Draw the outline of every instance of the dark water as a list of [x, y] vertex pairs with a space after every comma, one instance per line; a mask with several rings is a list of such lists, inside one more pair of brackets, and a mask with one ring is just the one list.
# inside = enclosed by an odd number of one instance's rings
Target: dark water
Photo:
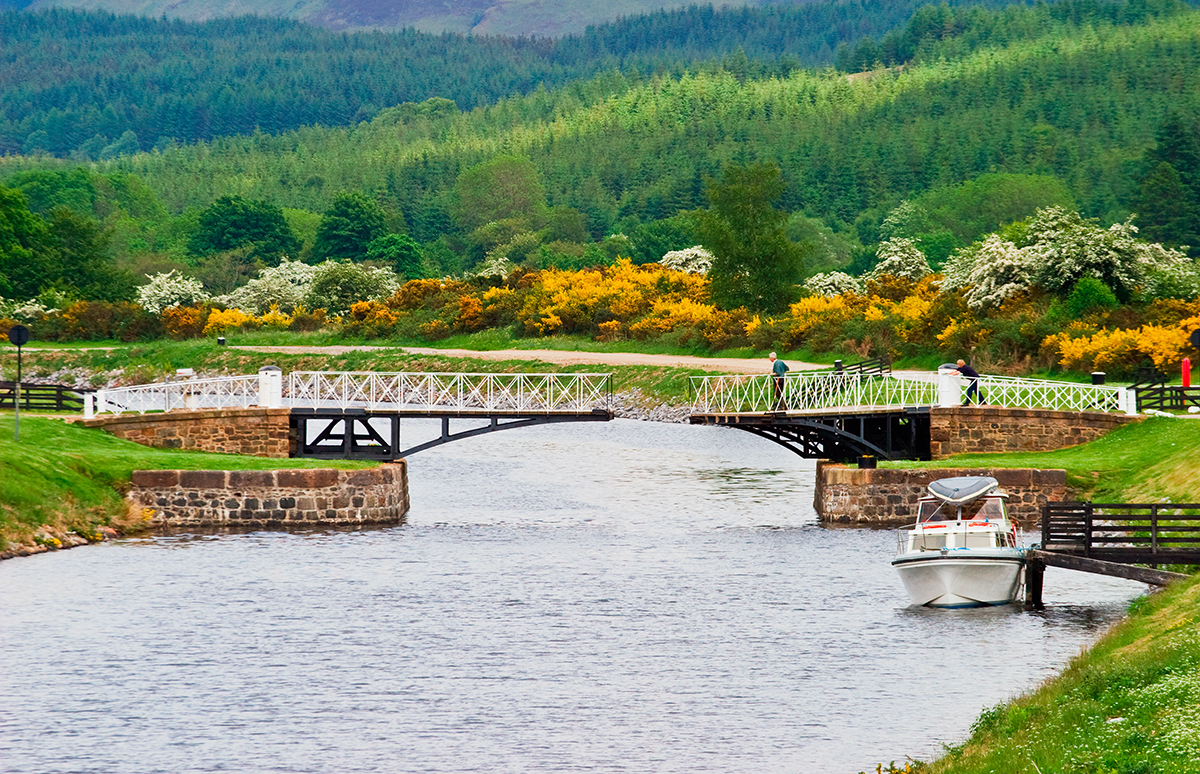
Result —
[[819, 528], [812, 510], [813, 465], [761, 439], [727, 429], [618, 422], [500, 432], [419, 454], [411, 460], [413, 506], [407, 526], [358, 532], [163, 537], [119, 542], [0, 563], [0, 771], [14, 772], [859, 772], [886, 761], [928, 757], [963, 738], [980, 710], [1037, 684], [1099, 635], [1145, 587], [1051, 568], [1046, 576], [1048, 610], [935, 611], [910, 608], [889, 563], [895, 542], [891, 531]]

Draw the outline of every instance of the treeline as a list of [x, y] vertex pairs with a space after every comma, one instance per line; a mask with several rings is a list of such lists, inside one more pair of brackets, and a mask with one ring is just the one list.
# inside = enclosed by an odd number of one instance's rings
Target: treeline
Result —
[[995, 13], [982, 6], [925, 5], [915, 10], [907, 24], [888, 33], [878, 40], [872, 35], [866, 35], [856, 43], [843, 44], [836, 52], [835, 63], [840, 71], [854, 73], [878, 67], [891, 67], [926, 61], [933, 57], [958, 58], [981, 48], [1036, 36], [1047, 21], [1077, 25], [1131, 25], [1181, 12], [1186, 6], [1178, 0], [1130, 0], [1124, 3], [1107, 3], [1096, 0], [1073, 0], [1069, 2], [1046, 4], [1040, 3], [1032, 10], [1019, 4]]
[[686, 70], [724, 65], [744, 79], [786, 75], [796, 68], [832, 64], [837, 48], [866, 36], [881, 36], [905, 22], [922, 0], [835, 1], [722, 10], [699, 6], [624, 19], [560, 39], [483, 37], [415, 32], [340, 34], [290, 21], [248, 17], [197, 23], [60, 9], [0, 14], [0, 155], [41, 153], [92, 160], [257, 131], [276, 134], [306, 126], [346, 126], [374, 117], [382, 108], [440, 96], [464, 111], [542, 88], [552, 89], [606, 72], [677, 76]]
[[797, 71], [786, 77], [744, 81], [730, 71], [637, 80], [619, 74], [462, 113], [443, 100], [383, 110], [373, 121], [350, 129], [302, 129], [276, 137], [264, 134], [232, 138], [114, 161], [111, 168], [143, 178], [173, 213], [204, 206], [229, 193], [319, 213], [342, 191], [365, 191], [404, 223], [399, 229], [425, 245], [440, 239], [461, 256], [471, 229], [456, 213], [455, 183], [469, 168], [505, 154], [530, 160], [551, 207], [569, 207], [583, 215], [592, 241], [618, 232], [635, 239], [637, 229], [706, 206], [706, 183], [728, 164], [768, 161], [781, 167], [787, 188], [778, 206], [814, 219], [864, 245], [877, 241], [879, 224], [900, 200], [997, 172], [1047, 176], [1063, 181], [1082, 213], [1115, 221], [1125, 219], [1140, 195], [1146, 154], [1171, 110], [1191, 124], [1200, 113], [1200, 16], [1191, 10], [1132, 26], [1077, 24], [1052, 18], [1048, 5], [1024, 10], [1037, 36], [899, 72], [851, 78]]

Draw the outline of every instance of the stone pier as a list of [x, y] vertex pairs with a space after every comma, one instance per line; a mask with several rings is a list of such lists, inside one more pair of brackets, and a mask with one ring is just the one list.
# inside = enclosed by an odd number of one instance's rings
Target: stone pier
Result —
[[134, 471], [127, 499], [133, 508], [140, 509], [151, 525], [167, 527], [264, 527], [381, 525], [402, 523], [409, 507], [406, 460], [401, 460], [369, 469], [296, 469], [231, 471], [151, 470]]
[[966, 476], [989, 476], [997, 479], [1001, 490], [1009, 495], [1007, 506], [1011, 518], [1027, 529], [1040, 523], [1042, 505], [1048, 501], [1067, 501], [1072, 499], [1072, 490], [1067, 486], [1065, 470], [960, 468], [950, 469], [861, 469], [819, 461], [817, 465], [814, 506], [822, 522], [864, 526], [891, 526], [914, 523], [918, 512], [918, 498], [927, 493], [927, 485], [935, 479]]

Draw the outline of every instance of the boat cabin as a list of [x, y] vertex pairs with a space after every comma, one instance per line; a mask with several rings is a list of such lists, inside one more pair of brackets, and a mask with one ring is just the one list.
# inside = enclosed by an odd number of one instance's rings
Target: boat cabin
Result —
[[919, 499], [918, 522], [900, 531], [899, 553], [979, 548], [1007, 548], [1016, 546], [1015, 529], [1008, 519], [1005, 504], [1007, 494], [997, 491], [998, 482], [992, 477], [960, 477], [935, 481], [928, 486], [929, 494]]

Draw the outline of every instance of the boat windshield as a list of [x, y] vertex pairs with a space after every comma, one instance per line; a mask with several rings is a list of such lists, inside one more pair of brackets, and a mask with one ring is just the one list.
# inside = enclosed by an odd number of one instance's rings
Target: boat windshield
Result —
[[[1005, 517], [1001, 497], [984, 497], [965, 504], [961, 508], [961, 519], [966, 520], [999, 520]], [[959, 509], [955, 506], [932, 498], [921, 500], [918, 522], [954, 521], [959, 518]]]

